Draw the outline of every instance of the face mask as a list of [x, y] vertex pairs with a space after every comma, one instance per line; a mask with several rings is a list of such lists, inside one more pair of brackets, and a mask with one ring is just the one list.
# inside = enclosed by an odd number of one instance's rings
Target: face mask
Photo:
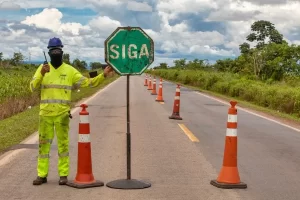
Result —
[[49, 55], [51, 59], [51, 63], [54, 68], [57, 68], [62, 64], [63, 60], [63, 53], [62, 51], [58, 53], [51, 53], [50, 51]]

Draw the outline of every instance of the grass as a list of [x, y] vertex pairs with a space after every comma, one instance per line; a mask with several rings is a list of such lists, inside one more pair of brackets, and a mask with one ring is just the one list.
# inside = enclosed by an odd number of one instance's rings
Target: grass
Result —
[[[38, 130], [38, 125], [39, 115], [38, 117], [39, 109], [39, 105], [34, 105], [31, 109], [27, 109], [24, 111], [5, 119], [0, 121], [0, 153], [6, 151], [4, 150], [16, 144], [18, 144], [26, 138]], [[94, 88], [81, 88], [79, 92], [73, 90], [72, 97], [72, 107], [74, 107], [77, 102], [92, 95], [100, 89], [104, 87], [118, 78], [119, 76], [115, 75], [105, 79], [102, 84]], [[86, 75], [85, 73], [82, 74]]]
[[214, 96], [229, 102], [231, 100], [236, 100], [240, 107], [248, 108], [265, 113], [267, 113], [273, 116], [299, 123], [300, 122], [298, 102], [299, 102], [299, 86], [291, 86], [285, 83], [275, 83], [269, 84], [254, 80], [250, 80], [245, 77], [239, 75], [227, 73], [180, 70], [169, 70], [163, 70], [147, 71], [146, 73], [161, 77], [171, 82], [179, 83], [184, 86], [188, 87], [209, 95]]
[[35, 105], [39, 102], [39, 97], [37, 93], [31, 93], [29, 89], [29, 84], [32, 77], [36, 69], [29, 69], [18, 67], [13, 68], [3, 69], [0, 72], [1, 79], [0, 80], [1, 87], [0, 88], [0, 105], [1, 103], [0, 112], [0, 120], [7, 118], [23, 111], [30, 105]]

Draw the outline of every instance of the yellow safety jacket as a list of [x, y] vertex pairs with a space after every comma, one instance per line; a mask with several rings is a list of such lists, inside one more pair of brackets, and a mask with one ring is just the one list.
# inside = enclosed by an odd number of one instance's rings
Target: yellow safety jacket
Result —
[[71, 95], [72, 90], [89, 86], [94, 87], [100, 84], [104, 79], [104, 74], [102, 73], [97, 76], [93, 78], [88, 78], [84, 76], [76, 69], [70, 65], [63, 63], [60, 67], [56, 69], [49, 62], [50, 71], [43, 76], [41, 74], [41, 69], [43, 65], [40, 65], [36, 71], [30, 83], [30, 88], [31, 92], [32, 92], [40, 88], [41, 90], [40, 112], [39, 115], [46, 116], [56, 116], [66, 112], [70, 111]]

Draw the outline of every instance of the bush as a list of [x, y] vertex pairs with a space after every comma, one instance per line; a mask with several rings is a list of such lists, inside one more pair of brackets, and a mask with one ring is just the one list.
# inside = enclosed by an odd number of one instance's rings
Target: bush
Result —
[[202, 89], [211, 91], [250, 102], [260, 106], [266, 107], [275, 110], [290, 114], [297, 114], [299, 117], [300, 109], [300, 80], [296, 77], [286, 77], [285, 83], [276, 83], [270, 80], [264, 82], [255, 80], [255, 78], [251, 76], [243, 76], [236, 74], [225, 72], [219, 72], [195, 70], [162, 69], [149, 71], [147, 73], [172, 81], [184, 84], [198, 87]]

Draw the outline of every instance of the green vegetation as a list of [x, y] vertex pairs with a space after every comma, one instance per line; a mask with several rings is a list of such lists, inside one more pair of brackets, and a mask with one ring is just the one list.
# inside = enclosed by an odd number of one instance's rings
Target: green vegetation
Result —
[[284, 40], [282, 35], [277, 31], [272, 23], [260, 20], [252, 24], [251, 29], [252, 33], [247, 36], [247, 40], [256, 44], [252, 49], [247, 42], [240, 45], [241, 55], [234, 59], [217, 60], [216, 64], [210, 64], [205, 60], [196, 59], [192, 61], [186, 62], [186, 59], [174, 60], [174, 67], [168, 67], [166, 63], [162, 63], [153, 70], [147, 70], [148, 73], [170, 80], [229, 97], [248, 102], [260, 107], [269, 109], [275, 112], [280, 112], [288, 115], [294, 119], [299, 119], [300, 115], [300, 80], [299, 76], [300, 72], [300, 46], [296, 45], [290, 45]]
[[[23, 64], [24, 56], [19, 53], [15, 53], [12, 59], [3, 59], [2, 53], [0, 51], [0, 85], [1, 83], [0, 92], [0, 153], [12, 146], [19, 143], [34, 132], [38, 130], [38, 124], [39, 102], [40, 97], [38, 92], [31, 93], [29, 86], [30, 81], [38, 66], [33, 64]], [[97, 87], [93, 88], [81, 88], [79, 92], [76, 89], [72, 94], [72, 106], [75, 106], [79, 101], [92, 95], [100, 89], [117, 79], [119, 76], [113, 73], [104, 82]], [[86, 62], [76, 59], [72, 62], [69, 61], [69, 55], [65, 53], [64, 58], [65, 63], [69, 63], [80, 71], [84, 76], [89, 77], [89, 69], [88, 71]], [[96, 62], [91, 64], [91, 68], [98, 71], [98, 73], [102, 73], [102, 67], [101, 63]]]
[[[13, 57], [9, 59], [3, 59], [2, 53], [0, 51], [0, 85], [1, 83], [0, 92], [0, 120], [5, 119], [12, 116], [25, 110], [30, 106], [38, 105], [40, 96], [39, 93], [32, 93], [29, 89], [29, 84], [38, 66], [33, 64], [23, 64], [24, 56], [20, 53], [14, 53]], [[66, 63], [70, 64], [80, 71], [86, 76], [89, 76], [87, 68], [87, 63], [78, 59], [74, 59], [74, 61], [70, 63], [70, 55], [65, 53], [63, 58]], [[99, 70], [101, 74], [102, 68], [102, 64], [98, 62], [90, 63], [92, 70]]]
[[[19, 143], [27, 137], [33, 133], [38, 130], [38, 120], [39, 106], [37, 105], [30, 109], [15, 115], [11, 117], [0, 121], [0, 152], [14, 145]], [[83, 99], [92, 95], [100, 89], [117, 79], [119, 77], [116, 75], [108, 78], [100, 85], [94, 88], [81, 88], [79, 92], [74, 91], [72, 96], [73, 108], [77, 102]]]

